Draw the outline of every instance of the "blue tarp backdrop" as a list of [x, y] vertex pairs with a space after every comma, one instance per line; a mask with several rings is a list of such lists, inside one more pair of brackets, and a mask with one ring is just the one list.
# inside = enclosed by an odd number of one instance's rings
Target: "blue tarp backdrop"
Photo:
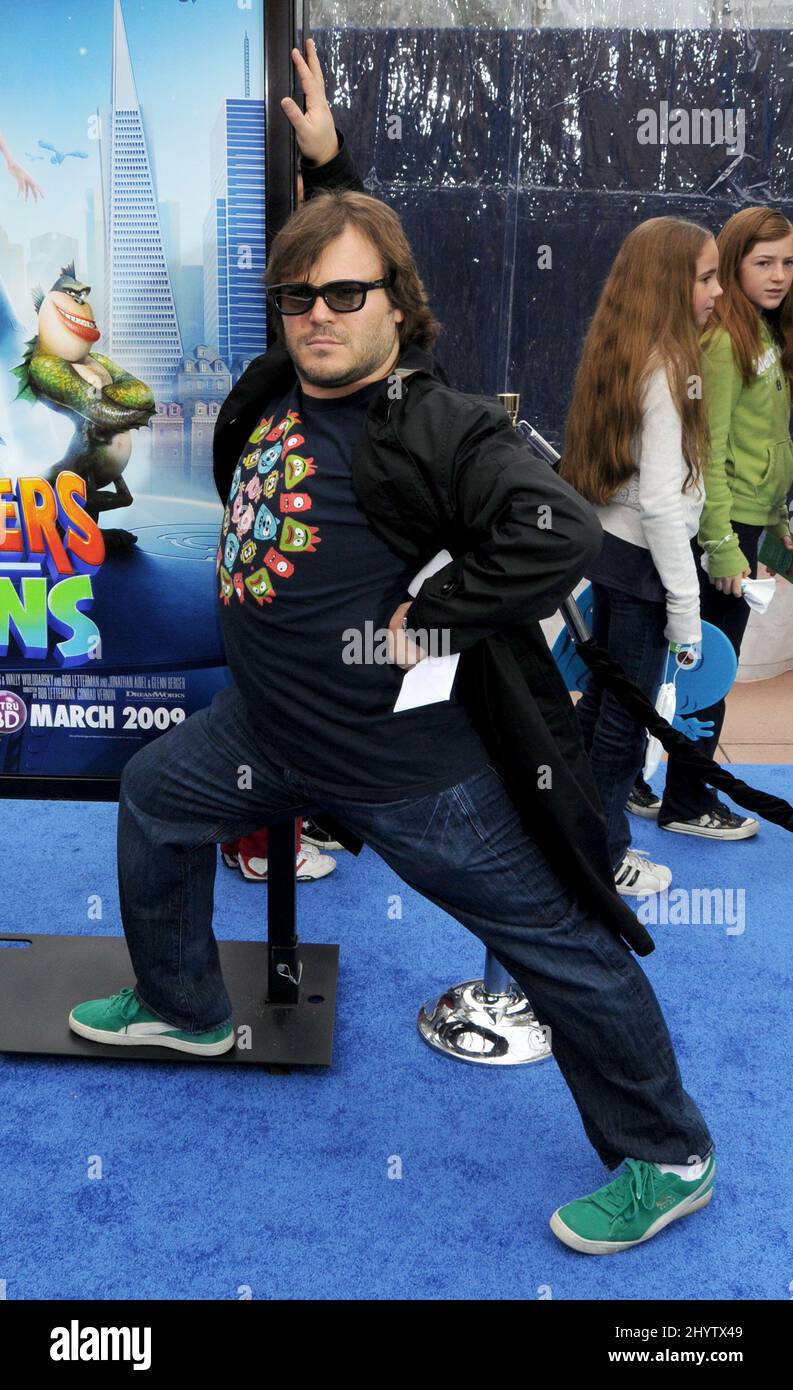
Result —
[[[521, 391], [521, 413], [548, 437], [558, 443], [584, 332], [616, 250], [631, 228], [649, 217], [672, 214], [697, 220], [715, 232], [743, 205], [770, 204], [793, 216], [793, 91], [787, 78], [793, 64], [793, 33], [777, 30], [331, 29], [313, 31], [326, 73], [328, 98], [368, 189], [400, 212], [444, 332], [437, 352], [455, 386], [477, 392]], [[653, 112], [657, 143], [642, 143], [639, 135], [653, 134]], [[715, 122], [699, 122], [697, 113], [715, 113]], [[722, 132], [735, 139], [701, 143]], [[688, 143], [673, 143], [663, 135], [688, 137]]]

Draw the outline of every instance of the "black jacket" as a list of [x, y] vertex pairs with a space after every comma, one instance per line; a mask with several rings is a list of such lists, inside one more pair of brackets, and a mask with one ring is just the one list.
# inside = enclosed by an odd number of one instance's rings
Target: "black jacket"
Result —
[[[390, 400], [387, 380], [371, 402], [352, 460], [353, 488], [371, 526], [400, 558], [417, 569], [444, 547], [455, 558], [426, 582], [407, 615], [413, 629], [449, 629], [451, 652], [462, 652], [458, 678], [461, 696], [491, 757], [497, 761], [527, 830], [581, 903], [643, 956], [653, 949], [652, 939], [615, 890], [604, 818], [571, 701], [539, 625], [572, 591], [601, 547], [602, 532], [592, 508], [544, 462], [535, 459], [495, 398], [460, 393], [447, 384], [430, 353], [410, 344], [399, 357], [402, 393]], [[221, 408], [214, 436], [214, 477], [221, 500], [226, 502], [232, 474], [248, 436], [269, 402], [287, 393], [297, 379], [290, 357], [280, 345], [253, 361]], [[343, 169], [346, 151], [319, 172]]]

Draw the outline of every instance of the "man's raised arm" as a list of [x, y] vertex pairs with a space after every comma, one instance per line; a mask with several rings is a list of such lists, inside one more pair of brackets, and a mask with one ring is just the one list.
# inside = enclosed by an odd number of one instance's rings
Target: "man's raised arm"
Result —
[[308, 200], [322, 188], [344, 188], [365, 193], [364, 185], [344, 143], [344, 137], [335, 127], [333, 116], [325, 95], [325, 83], [314, 40], [308, 39], [306, 44], [307, 62], [295, 47], [291, 56], [305, 96], [306, 110], [302, 111], [297, 103], [289, 97], [282, 99], [282, 108], [294, 128], [301, 157], [301, 173], [304, 199]]

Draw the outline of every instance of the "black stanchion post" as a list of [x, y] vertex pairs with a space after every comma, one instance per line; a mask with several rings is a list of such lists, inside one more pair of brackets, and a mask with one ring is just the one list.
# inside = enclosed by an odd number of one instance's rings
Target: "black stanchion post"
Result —
[[302, 968], [298, 956], [298, 940], [296, 930], [296, 822], [290, 820], [271, 827], [268, 837], [268, 981], [267, 1002], [273, 1004], [298, 1004], [300, 995], [300, 979]]

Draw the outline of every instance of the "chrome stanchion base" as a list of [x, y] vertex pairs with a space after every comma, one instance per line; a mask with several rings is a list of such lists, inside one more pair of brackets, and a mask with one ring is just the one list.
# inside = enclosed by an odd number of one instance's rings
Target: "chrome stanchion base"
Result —
[[550, 1030], [539, 1023], [527, 998], [513, 980], [503, 993], [488, 993], [484, 980], [472, 980], [451, 988], [435, 1004], [426, 1004], [418, 1015], [418, 1029], [423, 1039], [434, 1049], [458, 1060], [493, 1066], [520, 1065], [547, 1059], [551, 1056]]

